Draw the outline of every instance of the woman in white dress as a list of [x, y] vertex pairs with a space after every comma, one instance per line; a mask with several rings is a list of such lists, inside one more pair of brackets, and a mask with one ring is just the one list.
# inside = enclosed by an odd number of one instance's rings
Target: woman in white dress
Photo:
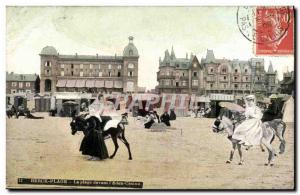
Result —
[[246, 98], [245, 102], [246, 106], [245, 112], [246, 120], [236, 127], [236, 128], [233, 134], [232, 138], [240, 141], [239, 143], [244, 145], [247, 146], [260, 145], [261, 143], [261, 139], [263, 134], [262, 127], [262, 123], [261, 119], [263, 115], [259, 107], [256, 106], [255, 96], [253, 95], [248, 95]]

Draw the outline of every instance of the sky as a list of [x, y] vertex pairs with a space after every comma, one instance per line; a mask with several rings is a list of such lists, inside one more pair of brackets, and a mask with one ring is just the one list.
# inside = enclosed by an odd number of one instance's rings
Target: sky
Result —
[[[7, 7], [6, 14], [6, 71], [20, 73], [40, 73], [40, 52], [44, 46], [54, 46], [60, 54], [97, 55], [122, 55], [123, 49], [128, 43], [128, 37], [133, 35], [135, 44], [139, 53], [139, 73], [138, 86], [152, 89], [157, 85], [156, 74], [159, 64], [159, 57], [163, 58], [166, 48], [170, 51], [173, 45], [176, 57], [182, 58], [191, 53], [196, 54], [199, 60], [206, 55], [207, 49], [213, 49], [216, 58], [222, 58], [246, 60], [255, 56], [253, 52], [253, 44], [240, 33], [236, 20], [237, 7], [54, 7]], [[259, 56], [265, 58], [265, 70], [271, 61], [275, 70], [277, 70], [279, 79], [282, 79], [282, 72], [294, 70], [294, 56], [278, 56], [274, 57], [264, 56]]]

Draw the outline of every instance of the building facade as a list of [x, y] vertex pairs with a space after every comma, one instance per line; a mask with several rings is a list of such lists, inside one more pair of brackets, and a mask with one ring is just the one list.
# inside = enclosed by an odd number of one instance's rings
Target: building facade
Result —
[[289, 72], [288, 70], [287, 72], [283, 73], [283, 79], [280, 83], [280, 92], [283, 94], [295, 95], [295, 84], [294, 71]]
[[38, 76], [37, 74], [16, 74], [12, 72], [10, 73], [6, 72], [6, 94], [25, 93], [35, 93], [36, 83]]
[[104, 92], [110, 93], [111, 92], [136, 92], [138, 89], [138, 62], [139, 56], [138, 51], [133, 42], [133, 37], [130, 35], [128, 45], [124, 48], [122, 56], [102, 56], [97, 54], [95, 55], [78, 55], [77, 53], [74, 55], [62, 55], [57, 52], [55, 48], [51, 46], [47, 46], [43, 48], [40, 54], [41, 63], [40, 65], [41, 74], [40, 89], [41, 93], [50, 92], [87, 92], [91, 93]]
[[264, 59], [258, 58], [252, 58], [246, 61], [236, 59], [232, 60], [226, 59], [216, 59], [213, 50], [207, 50], [206, 58], [203, 58], [199, 61], [195, 55], [191, 54], [189, 58], [187, 54], [185, 58], [176, 58], [174, 51], [172, 47], [171, 54], [166, 50], [163, 60], [159, 59], [159, 70], [157, 73], [157, 78], [158, 84], [157, 89], [159, 93], [185, 93], [203, 95], [214, 93], [233, 94], [241, 94], [260, 93], [266, 95], [275, 90], [278, 83], [277, 76], [277, 72], [273, 70], [272, 64], [270, 63], [267, 73], [264, 68]]

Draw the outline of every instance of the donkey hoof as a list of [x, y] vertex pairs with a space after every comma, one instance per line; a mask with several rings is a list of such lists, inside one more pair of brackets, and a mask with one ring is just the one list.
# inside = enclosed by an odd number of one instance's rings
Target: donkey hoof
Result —
[[277, 155], [275, 152], [274, 154], [275, 158]]
[[227, 159], [226, 164], [230, 164], [232, 162], [228, 160]]
[[238, 165], [243, 165], [243, 163], [241, 162], [239, 162]]
[[129, 159], [130, 160], [132, 160], [131, 156]]
[[267, 166], [270, 164], [266, 163], [263, 165]]
[[113, 156], [108, 157], [111, 159], [112, 159], [115, 157]]
[[260, 151], [265, 152], [265, 150], [263, 149]]
[[270, 163], [270, 166], [274, 166], [273, 162], [271, 165]]
[[283, 154], [285, 152], [280, 151], [279, 154]]

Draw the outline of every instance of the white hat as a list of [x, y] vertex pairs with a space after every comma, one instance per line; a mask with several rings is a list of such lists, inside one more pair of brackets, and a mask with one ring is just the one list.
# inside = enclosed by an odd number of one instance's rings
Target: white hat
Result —
[[255, 96], [253, 95], [248, 95], [247, 97], [246, 95], [246, 100], [254, 100], [255, 98]]

